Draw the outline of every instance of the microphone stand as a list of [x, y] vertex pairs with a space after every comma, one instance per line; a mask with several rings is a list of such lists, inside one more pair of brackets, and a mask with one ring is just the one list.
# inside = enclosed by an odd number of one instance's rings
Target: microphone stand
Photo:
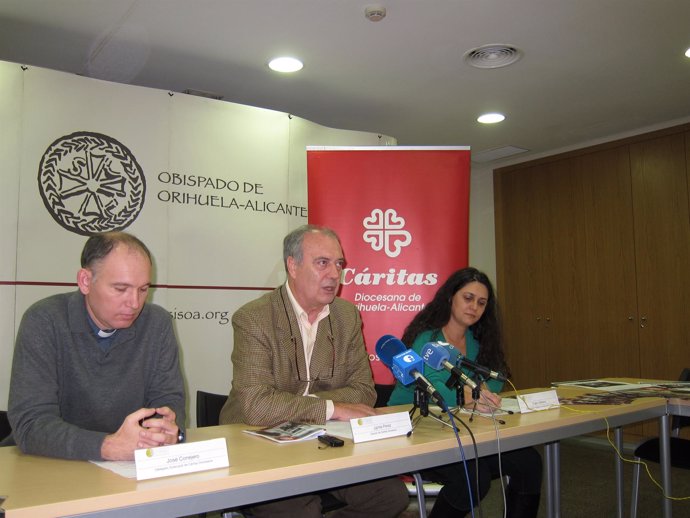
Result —
[[[455, 417], [459, 419], [459, 409], [463, 408], [466, 402], [464, 392], [465, 381], [460, 378], [454, 371], [453, 371], [446, 382], [447, 388], [456, 388], [456, 394], [457, 408], [452, 412]], [[480, 396], [481, 384], [485, 381], [479, 374], [475, 373], [475, 376], [470, 379], [475, 382], [476, 386], [472, 389], [471, 393], [473, 402], [472, 412], [468, 421], [472, 422]]]
[[[409, 412], [410, 417], [413, 431], [416, 425], [422, 417], [430, 417], [447, 426], [452, 427], [449, 423], [445, 421], [437, 414], [429, 410], [429, 406], [430, 396], [426, 390], [418, 385], [415, 385], [415, 388], [412, 408]], [[419, 410], [419, 415], [415, 417], [416, 410]]]
[[473, 401], [472, 412], [469, 421], [472, 422], [475, 415], [476, 408], [480, 397], [481, 385], [484, 381], [481, 375], [477, 374], [473, 380], [475, 381], [476, 385], [472, 390], [472, 397]]
[[[476, 412], [476, 408], [480, 397], [481, 385], [486, 381], [487, 381], [485, 377], [479, 373], [475, 373], [475, 376], [471, 379], [476, 383], [477, 387], [472, 389], [472, 395], [473, 403], [469, 420], [469, 422], [473, 422], [475, 416], [477, 416], [492, 420], [500, 424], [507, 424], [504, 420], [496, 418], [496, 416], [492, 414], [491, 416], [485, 415], [481, 413]], [[453, 415], [457, 417], [457, 412], [460, 410], [455, 410]], [[464, 393], [463, 398], [464, 400]]]

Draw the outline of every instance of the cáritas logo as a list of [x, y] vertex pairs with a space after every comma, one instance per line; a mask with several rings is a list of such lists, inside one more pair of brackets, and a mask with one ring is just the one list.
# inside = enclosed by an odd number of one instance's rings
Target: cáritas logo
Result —
[[59, 138], [48, 147], [41, 160], [38, 173], [38, 184], [40, 193], [46, 208], [57, 222], [67, 230], [83, 235], [88, 235], [113, 230], [122, 230], [135, 221], [144, 205], [146, 185], [142, 169], [128, 148], [113, 138], [99, 133], [87, 132], [76, 132]]
[[387, 209], [385, 211], [378, 209], [373, 209], [369, 217], [364, 218], [363, 222], [363, 226], [365, 230], [362, 237], [364, 241], [370, 245], [373, 250], [377, 252], [383, 250], [388, 257], [393, 258], [397, 257], [401, 252], [403, 248], [411, 244], [412, 240], [411, 234], [405, 228], [405, 219], [397, 215], [396, 209]]

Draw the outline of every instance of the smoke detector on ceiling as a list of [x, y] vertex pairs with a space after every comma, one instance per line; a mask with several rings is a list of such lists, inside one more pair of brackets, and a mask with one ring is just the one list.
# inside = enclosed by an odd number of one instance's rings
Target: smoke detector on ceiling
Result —
[[378, 5], [373, 5], [365, 8], [365, 16], [368, 20], [373, 22], [377, 22], [385, 18], [386, 14], [386, 8]]
[[477, 68], [488, 69], [504, 67], [512, 64], [518, 61], [523, 55], [522, 51], [511, 45], [497, 44], [489, 44], [471, 50], [465, 54], [465, 61], [470, 65]]

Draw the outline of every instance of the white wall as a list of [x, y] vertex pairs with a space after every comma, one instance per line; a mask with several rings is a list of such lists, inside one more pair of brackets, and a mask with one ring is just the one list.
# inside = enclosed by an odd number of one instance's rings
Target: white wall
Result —
[[472, 164], [470, 196], [469, 264], [486, 273], [496, 288], [496, 266], [495, 241], [493, 186], [493, 170], [487, 166], [479, 166]]

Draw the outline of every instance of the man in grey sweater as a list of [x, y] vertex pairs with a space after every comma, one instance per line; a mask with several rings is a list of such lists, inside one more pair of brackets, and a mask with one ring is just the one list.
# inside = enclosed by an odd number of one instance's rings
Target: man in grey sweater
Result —
[[16, 339], [10, 387], [8, 416], [13, 430], [12, 440], [26, 453], [71, 459], [94, 460], [132, 460], [135, 449], [174, 444], [184, 440], [185, 396], [178, 355], [178, 347], [170, 315], [160, 306], [145, 303], [150, 285], [152, 261], [147, 247], [134, 236], [120, 231], [91, 236], [85, 244], [77, 277], [78, 291], [51, 296], [32, 305], [23, 316]]

